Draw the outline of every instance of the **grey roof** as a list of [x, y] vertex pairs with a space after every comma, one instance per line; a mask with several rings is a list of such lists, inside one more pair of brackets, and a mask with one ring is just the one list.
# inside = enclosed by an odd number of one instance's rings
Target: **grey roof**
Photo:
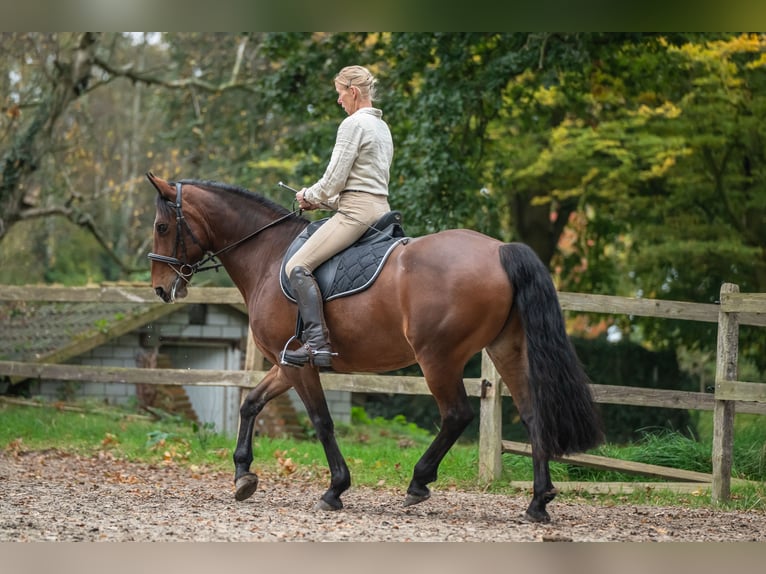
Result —
[[72, 356], [85, 352], [109, 340], [136, 328], [176, 309], [161, 303], [153, 304], [118, 303], [74, 303], [66, 302], [44, 303], [20, 301], [0, 302], [0, 360], [34, 362], [61, 362]]

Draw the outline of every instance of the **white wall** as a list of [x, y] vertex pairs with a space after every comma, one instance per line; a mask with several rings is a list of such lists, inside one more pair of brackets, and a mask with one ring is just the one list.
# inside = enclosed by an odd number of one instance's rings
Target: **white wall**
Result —
[[[239, 412], [239, 389], [230, 387], [215, 387], [183, 386], [201, 423], [213, 423], [217, 432], [233, 435], [237, 433]], [[162, 352], [171, 357], [173, 368], [194, 369], [239, 370], [242, 358], [240, 350], [226, 345], [179, 345], [162, 346]]]

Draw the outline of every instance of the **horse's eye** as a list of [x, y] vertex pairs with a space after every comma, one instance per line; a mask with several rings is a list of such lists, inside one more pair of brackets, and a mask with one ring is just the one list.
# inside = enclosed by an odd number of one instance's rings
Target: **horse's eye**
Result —
[[157, 232], [161, 234], [162, 234], [166, 233], [168, 229], [168, 225], [165, 223], [158, 223], [156, 227]]

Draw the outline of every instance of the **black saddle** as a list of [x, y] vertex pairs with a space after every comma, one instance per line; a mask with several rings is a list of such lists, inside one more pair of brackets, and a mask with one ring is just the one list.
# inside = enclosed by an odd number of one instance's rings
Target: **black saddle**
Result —
[[[409, 238], [405, 236], [401, 223], [402, 217], [400, 211], [391, 211], [383, 216], [355, 243], [320, 265], [313, 273], [323, 297], [327, 301], [360, 292], [371, 286], [379, 274], [383, 265], [396, 245], [407, 242]], [[325, 218], [311, 223], [297, 236], [284, 255], [281, 267], [280, 284], [283, 292], [288, 299], [295, 301], [285, 270], [286, 263], [314, 232], [330, 218]]]

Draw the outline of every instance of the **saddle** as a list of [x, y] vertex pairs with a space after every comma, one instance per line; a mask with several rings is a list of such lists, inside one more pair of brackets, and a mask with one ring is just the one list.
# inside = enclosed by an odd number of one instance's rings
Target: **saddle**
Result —
[[[354, 244], [332, 257], [322, 264], [313, 272], [324, 301], [328, 301], [360, 292], [370, 287], [374, 282], [391, 252], [397, 245], [408, 241], [401, 224], [402, 216], [400, 211], [391, 211], [383, 216]], [[326, 218], [311, 223], [295, 239], [287, 250], [283, 258], [280, 275], [280, 286], [287, 299], [295, 301], [285, 269], [286, 263], [316, 230], [330, 219]]]

